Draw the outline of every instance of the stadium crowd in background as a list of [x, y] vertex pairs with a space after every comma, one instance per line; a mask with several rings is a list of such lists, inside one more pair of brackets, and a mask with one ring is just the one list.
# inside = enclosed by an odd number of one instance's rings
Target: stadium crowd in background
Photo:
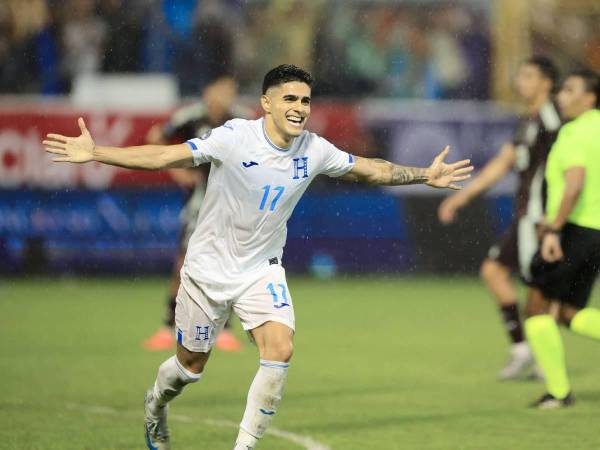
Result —
[[[135, 0], [1, 0], [0, 5], [0, 91], [6, 93], [34, 93], [55, 94], [68, 93], [76, 76], [89, 73], [138, 72], [174, 73], [183, 95], [192, 95], [198, 92], [198, 83], [202, 85], [219, 73], [236, 73], [243, 91], [255, 91], [260, 81], [259, 75], [273, 64], [290, 61], [313, 70], [322, 83], [316, 87], [318, 93], [346, 96], [375, 95], [403, 98], [488, 98], [490, 42], [485, 13], [466, 6], [442, 2], [427, 11], [410, 4], [346, 2], [341, 9], [337, 0], [322, 0], [311, 2], [291, 1]], [[261, 52], [260, 48], [269, 48], [270, 52]]]
[[[357, 97], [369, 95], [398, 98], [486, 99], [490, 97], [492, 30], [490, 24], [492, 2], [453, 2], [441, 0], [424, 9], [419, 2], [352, 2], [337, 0], [319, 0], [308, 2], [296, 0], [167, 0], [0, 0], [0, 93], [67, 94], [75, 77], [85, 73], [145, 72], [174, 73], [183, 95], [192, 95], [218, 73], [234, 73], [239, 80], [242, 93], [255, 92], [260, 82], [260, 75], [272, 65], [290, 61], [314, 71], [320, 82], [315, 88], [317, 94]], [[529, 6], [539, 12], [532, 19], [534, 30], [532, 42], [534, 54], [545, 54], [549, 48], [560, 61], [567, 57], [568, 63], [586, 61], [591, 69], [600, 69], [599, 35], [596, 30], [597, 16], [556, 13], [556, 2], [538, 0]]]

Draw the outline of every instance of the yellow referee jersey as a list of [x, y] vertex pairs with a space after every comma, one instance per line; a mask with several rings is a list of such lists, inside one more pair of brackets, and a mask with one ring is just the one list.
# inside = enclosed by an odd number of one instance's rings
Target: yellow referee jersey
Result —
[[586, 171], [583, 190], [576, 204], [567, 221], [579, 226], [600, 230], [600, 110], [594, 109], [586, 112], [563, 126], [559, 133], [556, 141], [552, 147], [547, 160], [545, 174], [548, 187], [546, 211], [546, 215], [549, 222], [553, 222], [558, 213], [565, 188], [565, 171], [572, 167], [584, 167]]

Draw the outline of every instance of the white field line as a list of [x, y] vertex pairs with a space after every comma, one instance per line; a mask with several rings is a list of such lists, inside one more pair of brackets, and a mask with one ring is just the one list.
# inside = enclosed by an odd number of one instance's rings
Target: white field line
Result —
[[[330, 447], [313, 439], [308, 436], [294, 433], [272, 427], [267, 430], [267, 434], [278, 437], [300, 446], [306, 450], [332, 450]], [[67, 409], [80, 411], [95, 414], [123, 416], [124, 415], [139, 415], [131, 411], [120, 411], [114, 408], [97, 405], [86, 405], [74, 403], [65, 403]], [[212, 427], [231, 428], [238, 428], [239, 424], [233, 421], [217, 419], [195, 419], [189, 416], [176, 414], [169, 414], [169, 419], [184, 423], [197, 423]]]

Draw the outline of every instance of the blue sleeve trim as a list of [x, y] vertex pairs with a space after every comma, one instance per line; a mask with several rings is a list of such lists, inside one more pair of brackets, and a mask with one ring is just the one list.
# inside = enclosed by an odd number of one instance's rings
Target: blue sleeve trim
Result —
[[197, 146], [196, 145], [192, 140], [189, 140], [185, 142], [194, 150], [198, 150]]
[[354, 163], [354, 159], [352, 154], [348, 154], [349, 156], [349, 163], [352, 163], [350, 164]]

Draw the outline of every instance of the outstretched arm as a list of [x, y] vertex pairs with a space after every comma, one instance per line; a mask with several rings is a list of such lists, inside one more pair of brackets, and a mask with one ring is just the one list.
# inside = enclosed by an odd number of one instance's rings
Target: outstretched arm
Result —
[[457, 212], [468, 204], [473, 200], [493, 186], [509, 172], [514, 166], [516, 159], [516, 152], [515, 148], [511, 143], [507, 143], [502, 148], [499, 154], [489, 161], [472, 181], [464, 189], [457, 193], [446, 198], [440, 205], [438, 212], [439, 220], [444, 224], [451, 224], [456, 218]]
[[[174, 168], [168, 170], [169, 174], [174, 182], [181, 188], [185, 190], [189, 190], [192, 189], [201, 182], [205, 182], [207, 178], [207, 168], [201, 169], [197, 168], [191, 169], [186, 169]], [[156, 145], [166, 145], [169, 137], [164, 131], [164, 126], [161, 124], [156, 124], [150, 129], [146, 135], [146, 140], [147, 144]]]
[[80, 137], [68, 137], [57, 134], [49, 134], [43, 142], [46, 152], [60, 156], [52, 160], [56, 162], [64, 162], [81, 163], [96, 161], [111, 165], [132, 169], [157, 170], [168, 168], [188, 168], [193, 166], [193, 158], [191, 150], [187, 144], [169, 145], [150, 145], [120, 148], [96, 146], [81, 117], [78, 121], [81, 132]]
[[433, 187], [440, 188], [461, 189], [461, 187], [454, 183], [468, 179], [473, 168], [470, 164], [470, 160], [465, 160], [450, 164], [443, 163], [445, 158], [449, 151], [447, 146], [434, 160], [429, 168], [418, 168], [399, 165], [380, 159], [373, 159], [357, 157], [353, 169], [340, 178], [347, 181], [361, 182], [376, 185], [395, 185], [426, 184]]

